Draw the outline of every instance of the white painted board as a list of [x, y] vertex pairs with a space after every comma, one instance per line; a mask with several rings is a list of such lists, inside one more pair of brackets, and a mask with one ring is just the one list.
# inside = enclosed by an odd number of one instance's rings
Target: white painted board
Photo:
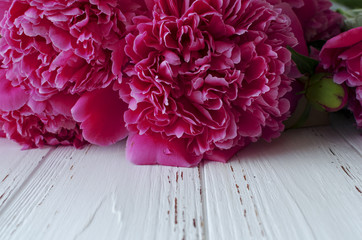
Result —
[[[17, 146], [6, 140], [0, 140], [0, 153], [4, 153], [0, 162], [0, 179], [11, 173], [0, 186], [1, 190], [10, 188], [9, 199], [0, 209], [0, 239], [173, 239], [314, 239], [359, 239], [362, 235], [362, 161], [360, 132], [354, 131], [352, 121], [339, 115], [332, 118], [333, 126], [289, 130], [280, 138], [271, 143], [259, 142], [241, 151], [227, 164], [207, 162], [190, 169], [159, 166], [136, 166], [125, 160], [125, 142], [108, 147], [88, 146], [80, 151], [68, 146], [41, 150], [20, 151]], [[14, 185], [8, 179], [20, 179]]]

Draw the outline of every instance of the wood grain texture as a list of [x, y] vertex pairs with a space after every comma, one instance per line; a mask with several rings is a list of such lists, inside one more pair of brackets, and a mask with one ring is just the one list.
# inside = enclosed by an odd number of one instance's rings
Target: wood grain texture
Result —
[[[207, 162], [190, 169], [156, 166], [135, 166], [125, 160], [125, 142], [108, 147], [89, 146], [81, 150], [65, 147], [42, 150], [21, 151], [13, 144], [1, 139], [0, 150], [2, 158], [0, 162], [0, 177], [5, 179], [0, 189], [14, 189], [10, 199], [0, 210], [0, 239], [148, 239], [276, 239], [280, 240], [299, 239], [307, 240], [312, 239], [359, 239], [362, 234], [362, 169], [361, 137], [349, 119], [339, 115], [332, 118], [333, 125], [329, 127], [308, 128], [288, 131], [280, 138], [270, 143], [259, 142], [241, 151], [227, 164]], [[9, 179], [19, 179], [12, 183]]]
[[[362, 129], [357, 129], [356, 124], [354, 119], [351, 115], [347, 115], [342, 113], [337, 113], [332, 115], [331, 116], [332, 122], [332, 126], [340, 135], [344, 139], [353, 147], [355, 151], [362, 155]], [[344, 165], [340, 165], [342, 169], [349, 178], [349, 180], [355, 182], [355, 189], [362, 194], [362, 157], [356, 158], [350, 157], [348, 153], [343, 153], [343, 156], [338, 158], [343, 160], [347, 159], [348, 160]]]
[[173, 239], [182, 239], [187, 234], [189, 239], [200, 239], [203, 235], [203, 222], [200, 189], [200, 178], [197, 168], [186, 169], [152, 166], [135, 166], [125, 160], [124, 142], [114, 146], [100, 148], [93, 145], [82, 150], [60, 147], [50, 154], [35, 176], [27, 183], [22, 192], [9, 208], [0, 216], [0, 239], [29, 239], [85, 239], [158, 239], [167, 236]]
[[346, 112], [344, 113], [339, 113], [331, 114], [331, 118], [332, 126], [345, 140], [359, 152], [362, 154], [362, 129], [357, 129], [356, 123], [352, 115], [352, 114]]
[[35, 173], [37, 169], [51, 149], [52, 148], [41, 149], [37, 149], [29, 151], [22, 151], [20, 146], [15, 143], [5, 139], [0, 139], [0, 215], [4, 208], [6, 203], [10, 202], [12, 198], [19, 190], [23, 183], [27, 181]]
[[[209, 239], [354, 239], [358, 239], [362, 234], [362, 195], [355, 187], [361, 185], [360, 176], [360, 170], [362, 166], [361, 155], [329, 127], [321, 127], [288, 131], [280, 138], [270, 144], [260, 143], [251, 146], [238, 154], [233, 161], [227, 164], [210, 163], [205, 165], [204, 173], [207, 204], [208, 224], [208, 233]], [[228, 219], [228, 224], [222, 224], [223, 219]], [[347, 170], [351, 177], [343, 170], [344, 165]]]

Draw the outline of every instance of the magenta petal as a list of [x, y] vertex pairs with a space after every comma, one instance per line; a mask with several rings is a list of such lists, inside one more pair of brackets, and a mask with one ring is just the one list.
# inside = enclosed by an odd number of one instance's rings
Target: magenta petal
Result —
[[205, 160], [215, 161], [227, 163], [242, 147], [240, 146], [236, 146], [229, 149], [223, 150], [219, 149], [215, 149], [212, 151], [205, 154]]
[[29, 97], [27, 93], [22, 89], [19, 87], [13, 87], [9, 81], [5, 79], [5, 78], [4, 74], [0, 74], [0, 109], [4, 111], [11, 111], [16, 110], [20, 108], [28, 101]]
[[71, 40], [69, 33], [66, 32], [59, 28], [51, 27], [49, 31], [49, 36], [52, 41], [53, 44], [58, 48], [64, 51], [68, 51], [68, 50], [72, 49]]
[[240, 117], [239, 126], [239, 134], [242, 136], [257, 137], [261, 135], [262, 131], [260, 124], [256, 118], [252, 115], [254, 113], [250, 113], [250, 115], [244, 115], [241, 119]]
[[118, 93], [113, 91], [111, 87], [105, 89], [101, 89], [86, 93], [80, 97], [80, 98], [71, 110], [73, 116], [76, 121], [81, 122], [80, 126], [83, 131], [84, 138], [91, 143], [104, 146], [105, 145], [110, 145], [121, 140], [127, 136], [128, 132], [125, 126], [123, 117], [124, 111], [128, 109], [127, 105], [120, 99]]
[[115, 48], [112, 54], [112, 71], [114, 75], [119, 76], [121, 77], [122, 75], [121, 70], [122, 72], [122, 67], [124, 66], [125, 58], [125, 54], [124, 50], [125, 40], [123, 40], [118, 43], [118, 46], [115, 46]]
[[0, 20], [2, 19], [5, 13], [9, 8], [12, 2], [11, 0], [0, 0]]
[[169, 140], [161, 137], [161, 135], [146, 135], [148, 134], [140, 135], [136, 134], [132, 134], [128, 137], [126, 149], [126, 153], [127, 159], [135, 164], [142, 165], [150, 165], [157, 164], [171, 166], [185, 167], [189, 167], [197, 165], [201, 160], [203, 156], [195, 156], [188, 153], [187, 148], [186, 142], [182, 139], [177, 139]]
[[40, 114], [46, 110], [47, 104], [45, 101], [37, 101], [33, 99], [29, 99], [28, 103], [27, 101], [27, 106], [29, 106], [34, 113], [39, 114]]
[[56, 114], [60, 114], [66, 116], [71, 116], [71, 109], [75, 104], [79, 98], [79, 96], [61, 93], [58, 94], [53, 96], [49, 99], [49, 101], [52, 106], [55, 115]]
[[[6, 136], [5, 132], [2, 129], [0, 129], [0, 138], [5, 138]], [[0, 128], [1, 128], [1, 125], [0, 125]], [[1, 123], [0, 123], [1, 124]]]
[[357, 27], [345, 32], [338, 35], [333, 38], [329, 39], [323, 47], [321, 54], [322, 54], [323, 50], [326, 49], [332, 49], [336, 48], [339, 49], [345, 47], [349, 47], [362, 41], [362, 36], [361, 31], [362, 33], [362, 27]]
[[294, 49], [295, 50], [301, 54], [309, 56], [308, 55], [308, 49], [304, 36], [304, 32], [301, 24], [298, 18], [295, 14], [290, 5], [284, 2], [277, 5], [276, 6], [281, 8], [284, 14], [286, 14], [291, 20], [291, 26], [293, 34], [294, 34], [298, 41], [297, 45], [293, 47]]

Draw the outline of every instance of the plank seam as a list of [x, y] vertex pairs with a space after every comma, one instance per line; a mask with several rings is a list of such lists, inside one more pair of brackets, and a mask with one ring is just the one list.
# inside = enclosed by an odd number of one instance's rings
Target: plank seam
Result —
[[209, 221], [207, 211], [208, 208], [206, 198], [207, 198], [206, 191], [206, 187], [205, 168], [205, 163], [200, 163], [198, 167], [199, 176], [200, 180], [200, 190], [202, 209], [203, 223], [201, 226], [203, 229], [203, 233], [201, 237], [201, 239], [210, 239], [209, 236], [210, 236], [209, 227]]

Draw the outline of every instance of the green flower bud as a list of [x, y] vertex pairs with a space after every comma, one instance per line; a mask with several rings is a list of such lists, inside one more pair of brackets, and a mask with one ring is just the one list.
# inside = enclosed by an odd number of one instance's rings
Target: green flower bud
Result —
[[325, 73], [319, 73], [314, 75], [310, 78], [309, 83], [307, 87], [305, 95], [308, 101], [312, 106], [318, 110], [322, 111], [333, 112], [337, 111], [343, 108], [347, 104], [348, 98], [348, 91], [347, 87], [343, 84], [342, 85], [335, 83], [329, 75]]

